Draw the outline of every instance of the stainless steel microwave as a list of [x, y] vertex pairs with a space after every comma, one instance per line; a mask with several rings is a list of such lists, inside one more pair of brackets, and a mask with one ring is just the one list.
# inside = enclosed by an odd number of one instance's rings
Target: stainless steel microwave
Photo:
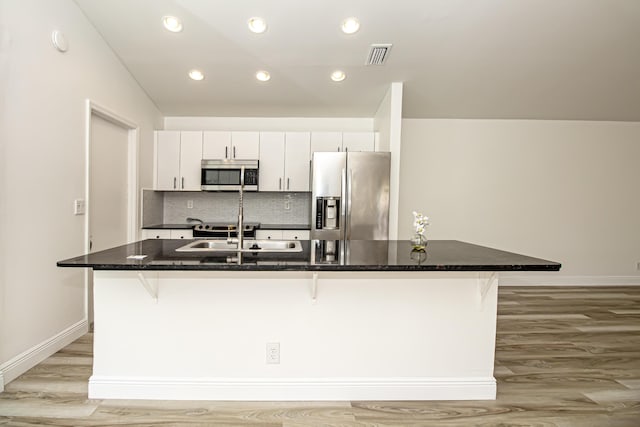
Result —
[[258, 160], [232, 160], [206, 159], [201, 161], [201, 189], [205, 191], [239, 191], [241, 186], [244, 185], [243, 191], [258, 191]]

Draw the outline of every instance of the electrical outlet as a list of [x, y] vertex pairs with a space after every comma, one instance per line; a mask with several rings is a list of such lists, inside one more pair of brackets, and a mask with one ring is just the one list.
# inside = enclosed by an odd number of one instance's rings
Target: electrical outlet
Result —
[[266, 364], [280, 364], [280, 344], [276, 342], [274, 343], [266, 343]]
[[284, 210], [290, 210], [290, 200], [286, 199], [285, 198], [284, 205]]
[[192, 209], [193, 207], [193, 200], [188, 200], [187, 203], [187, 207], [188, 209]]

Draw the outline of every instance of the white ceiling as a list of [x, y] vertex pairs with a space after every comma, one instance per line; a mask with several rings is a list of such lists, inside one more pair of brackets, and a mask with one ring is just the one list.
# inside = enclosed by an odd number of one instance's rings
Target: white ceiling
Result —
[[[311, 117], [373, 117], [391, 82], [404, 81], [403, 116], [409, 118], [493, 118], [615, 120], [640, 121], [640, 0], [107, 0], [75, 0], [83, 11], [158, 107], [166, 116]], [[385, 66], [364, 66], [368, 48], [371, 43], [394, 43]], [[361, 19], [361, 31], [351, 36], [340, 33], [339, 22], [352, 15]], [[160, 22], [165, 14], [182, 18], [185, 30], [176, 34], [165, 31]], [[248, 32], [246, 22], [252, 16], [265, 17], [269, 26], [266, 33], [259, 35]], [[348, 78], [339, 84], [331, 81], [328, 75], [336, 68], [346, 71]], [[199, 83], [186, 77], [191, 68], [203, 69], [207, 77]], [[268, 83], [258, 82], [254, 76], [258, 69], [267, 69], [273, 77]]]

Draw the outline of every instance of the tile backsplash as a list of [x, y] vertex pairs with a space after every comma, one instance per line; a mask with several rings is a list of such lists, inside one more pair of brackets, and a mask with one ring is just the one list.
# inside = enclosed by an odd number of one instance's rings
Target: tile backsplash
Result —
[[[147, 221], [156, 221], [160, 218], [157, 214], [147, 213], [148, 209], [157, 210], [162, 205], [162, 224], [179, 224], [186, 223], [186, 217], [198, 218], [206, 222], [237, 222], [239, 199], [239, 193], [235, 192], [154, 192], [154, 195], [143, 196], [143, 226], [155, 225]], [[245, 222], [258, 222], [266, 224], [310, 224], [310, 214], [311, 192], [245, 192], [243, 200]], [[162, 204], [157, 201], [162, 194]]]

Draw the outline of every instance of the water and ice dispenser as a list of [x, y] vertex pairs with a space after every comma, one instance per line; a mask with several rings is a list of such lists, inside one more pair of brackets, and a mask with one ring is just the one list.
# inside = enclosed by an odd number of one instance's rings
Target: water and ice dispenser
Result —
[[339, 230], [341, 225], [340, 222], [340, 197], [316, 197], [316, 221], [315, 228], [318, 230]]

